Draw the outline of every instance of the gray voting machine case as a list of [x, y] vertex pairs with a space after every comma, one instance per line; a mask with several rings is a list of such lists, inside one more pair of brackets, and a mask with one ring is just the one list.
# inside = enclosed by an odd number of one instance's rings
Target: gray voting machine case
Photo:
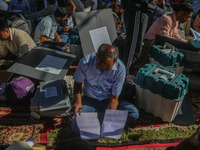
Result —
[[40, 82], [40, 84], [38, 87], [34, 97], [32, 98], [31, 103], [30, 109], [31, 111], [36, 113], [40, 116], [47, 117], [51, 117], [65, 113], [71, 106], [71, 105], [68, 93], [66, 81], [63, 79], [59, 80], [56, 80], [44, 82]]
[[91, 53], [95, 51], [89, 31], [95, 29], [101, 28], [102, 27], [106, 27], [112, 44], [117, 38], [117, 34], [113, 16], [112, 11], [111, 9], [103, 9], [101, 10], [96, 10], [87, 12], [83, 12], [75, 13], [75, 17], [77, 25], [78, 25], [79, 33], [80, 38], [83, 51], [83, 54], [86, 55]]
[[64, 52], [51, 49], [42, 47], [35, 47], [35, 48], [30, 51], [30, 52], [26, 54], [18, 61], [10, 67], [7, 71], [10, 72], [26, 76], [31, 78], [40, 80], [41, 81], [47, 81], [52, 80], [63, 79], [66, 74], [67, 73], [69, 68], [76, 56], [71, 54], [68, 54]]

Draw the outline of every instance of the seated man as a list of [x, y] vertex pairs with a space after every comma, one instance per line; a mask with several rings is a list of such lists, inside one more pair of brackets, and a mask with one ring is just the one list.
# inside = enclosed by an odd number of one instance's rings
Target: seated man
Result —
[[166, 13], [172, 13], [173, 11], [172, 6], [171, 8], [170, 4], [166, 3], [165, 0], [156, 0], [155, 2], [156, 4], [155, 9], [153, 13], [149, 15], [149, 17], [146, 31], [150, 30], [149, 29], [152, 25], [157, 19], [158, 18], [165, 14]]
[[69, 0], [64, 0], [60, 6], [65, 7], [67, 9], [68, 13], [66, 20], [65, 20], [60, 24], [59, 25], [58, 32], [60, 35], [64, 33], [64, 34], [69, 32], [70, 30], [74, 28], [76, 23], [75, 24], [75, 19], [74, 15], [76, 7], [74, 3], [75, 2], [67, 1]]
[[[138, 109], [132, 104], [126, 101], [119, 101], [118, 99], [122, 89], [126, 74], [125, 67], [121, 60], [118, 59], [118, 51], [116, 47], [108, 44], [102, 44], [99, 48], [97, 53], [93, 53], [84, 57], [80, 61], [77, 69], [74, 75], [75, 85], [74, 83], [75, 97], [75, 103], [72, 110], [76, 112], [83, 107], [82, 112], [105, 112], [106, 109], [121, 110], [128, 110], [127, 126], [132, 121], [138, 119], [139, 115]], [[83, 91], [84, 95], [82, 98], [82, 83], [84, 83]], [[79, 115], [81, 115], [81, 111], [79, 111]], [[72, 129], [73, 127], [73, 121], [72, 123]]]
[[58, 23], [59, 23], [66, 19], [67, 15], [67, 11], [66, 9], [62, 7], [58, 7], [55, 12], [54, 15], [48, 16], [43, 19], [43, 21], [42, 19], [36, 27], [34, 34], [34, 40], [36, 43], [36, 44], [41, 46], [58, 50], [62, 50], [65, 44], [62, 40], [58, 33], [57, 34]]
[[36, 46], [35, 42], [32, 39], [25, 31], [19, 29], [13, 28], [9, 28], [6, 20], [4, 16], [0, 15], [0, 59], [14, 60], [15, 59], [19, 56], [21, 56], [25, 53], [26, 53]]
[[173, 38], [178, 40], [185, 41], [184, 39], [179, 36], [178, 31], [178, 27], [179, 23], [183, 23], [189, 20], [189, 19], [192, 15], [194, 11], [194, 10], [191, 4], [187, 3], [182, 3], [177, 10], [171, 14], [167, 14], [162, 16], [158, 19], [155, 21], [146, 34], [144, 38], [146, 40], [150, 41], [154, 41], [155, 39], [156, 34], [165, 36]]
[[[194, 10], [191, 4], [187, 3], [182, 3], [184, 4], [180, 4], [179, 8], [171, 14], [167, 14], [162, 16], [155, 21], [147, 32], [144, 37], [144, 45], [143, 45], [141, 57], [140, 56], [139, 61], [144, 61], [140, 64], [147, 63], [148, 60], [147, 60], [149, 52], [151, 47], [155, 42], [155, 40], [156, 34], [165, 36], [186, 42], [186, 40], [185, 40], [179, 36], [178, 31], [178, 27], [179, 23], [183, 23], [189, 20], [189, 19], [192, 15], [194, 11]], [[143, 57], [144, 55], [144, 59]]]

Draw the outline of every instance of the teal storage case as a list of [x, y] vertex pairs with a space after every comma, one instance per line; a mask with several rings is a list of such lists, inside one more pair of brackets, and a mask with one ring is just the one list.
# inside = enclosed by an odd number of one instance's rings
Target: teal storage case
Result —
[[169, 122], [173, 121], [181, 107], [184, 98], [188, 90], [189, 79], [184, 74], [180, 74], [178, 75], [173, 71], [168, 71], [164, 68], [160, 68], [155, 64], [147, 64], [140, 68], [137, 74], [135, 79], [136, 93], [136, 105], [137, 107], [145, 110], [145, 112], [154, 114], [153, 115], [153, 116], [161, 118], [164, 122]]
[[138, 70], [137, 75], [135, 81], [135, 83], [139, 85], [141, 87], [146, 88], [145, 84], [145, 80], [147, 76], [157, 68], [157, 65], [155, 64], [145, 64], [143, 67]]
[[184, 54], [178, 51], [178, 49], [171, 50], [171, 52], [167, 53], [164, 51], [162, 50], [166, 49], [162, 46], [158, 45], [153, 45], [151, 49], [150, 56], [152, 58], [158, 62], [165, 67], [169, 67], [168, 66], [172, 67], [176, 67], [176, 66], [178, 62], [179, 66], [183, 66], [184, 64]]
[[145, 89], [147, 89], [156, 94], [158, 94], [166, 98], [173, 99], [178, 99], [184, 96], [188, 89], [189, 79], [183, 74], [178, 75], [173, 71], [168, 71], [164, 68], [158, 68], [156, 64], [147, 64], [140, 68], [136, 76], [135, 83], [141, 87]]

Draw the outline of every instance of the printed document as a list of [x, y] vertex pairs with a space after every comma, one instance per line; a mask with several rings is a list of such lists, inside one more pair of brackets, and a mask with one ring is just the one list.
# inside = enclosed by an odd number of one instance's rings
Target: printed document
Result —
[[101, 128], [100, 123], [97, 116], [97, 112], [86, 113], [82, 113], [80, 117], [79, 114], [76, 119], [78, 127], [79, 127], [81, 138], [86, 139], [96, 139], [104, 137], [114, 138], [116, 139], [120, 139], [121, 136], [125, 125], [127, 120], [128, 112], [124, 110], [115, 110], [107, 109], [105, 113], [104, 118]]
[[89, 140], [90, 139], [96, 139], [100, 138], [100, 125], [99, 121], [97, 117], [97, 113], [96, 112], [92, 112], [90, 113], [82, 113], [76, 117], [77, 125], [79, 127], [81, 138]]
[[105, 44], [110, 44], [110, 45], [112, 44], [109, 36], [108, 31], [106, 26], [92, 30], [89, 31], [91, 38], [95, 51], [96, 52], [97, 52], [100, 45]]
[[49, 55], [47, 55], [36, 68], [38, 70], [39, 70], [50, 73], [55, 74], [59, 75], [57, 74], [59, 74], [66, 63], [67, 61], [67, 59], [65, 59]]
[[126, 123], [127, 118], [128, 114], [128, 111], [122, 110], [116, 110], [106, 109], [106, 110], [102, 126], [101, 135], [101, 137], [107, 137], [111, 138], [120, 139], [121, 136], [125, 125]]
[[200, 38], [200, 33], [199, 33], [191, 28], [190, 29], [190, 30], [195, 38]]
[[170, 49], [162, 49], [163, 52], [167, 53], [171, 53], [172, 50]]

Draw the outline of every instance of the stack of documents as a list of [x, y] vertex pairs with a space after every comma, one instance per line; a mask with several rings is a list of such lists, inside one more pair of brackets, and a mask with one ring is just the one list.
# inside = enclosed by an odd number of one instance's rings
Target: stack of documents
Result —
[[120, 139], [122, 133], [127, 120], [128, 112], [123, 110], [115, 110], [107, 109], [105, 113], [103, 122], [101, 126], [97, 116], [97, 112], [86, 113], [82, 113], [79, 117], [79, 114], [76, 119], [78, 127], [79, 127], [80, 133], [81, 138], [86, 139], [98, 139], [103, 137], [107, 137], [111, 138]]

